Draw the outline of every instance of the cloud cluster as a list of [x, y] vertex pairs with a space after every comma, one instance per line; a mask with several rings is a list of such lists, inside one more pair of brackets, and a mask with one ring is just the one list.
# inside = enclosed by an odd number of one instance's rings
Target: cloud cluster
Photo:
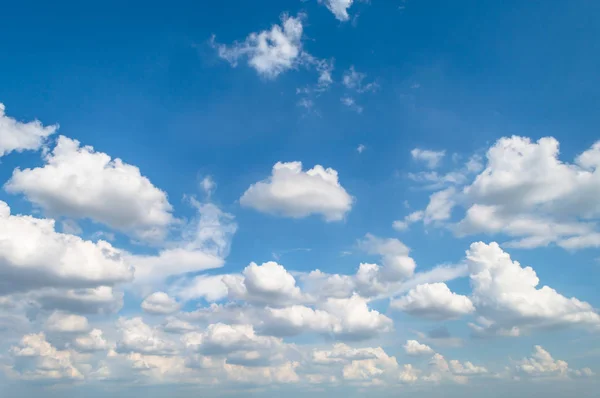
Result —
[[[600, 165], [600, 143], [596, 143], [576, 157], [572, 163], [565, 162], [559, 159], [559, 143], [554, 137], [545, 137], [535, 141], [525, 137], [513, 136], [499, 139], [488, 149], [483, 167], [477, 157], [472, 157], [462, 169], [442, 176], [437, 174], [416, 174], [414, 179], [438, 186], [445, 185], [451, 186], [433, 194], [422, 217], [412, 217], [411, 222], [422, 220], [427, 224], [433, 221], [450, 228], [458, 236], [484, 234], [506, 236], [511, 239], [506, 243], [506, 247], [532, 248], [554, 244], [569, 250], [600, 246], [600, 236], [597, 223], [600, 213], [600, 207], [595, 199], [600, 192], [598, 165]], [[457, 222], [453, 222], [453, 213], [457, 213], [459, 209], [464, 209], [464, 216]], [[406, 226], [406, 220], [397, 224], [402, 228]]]

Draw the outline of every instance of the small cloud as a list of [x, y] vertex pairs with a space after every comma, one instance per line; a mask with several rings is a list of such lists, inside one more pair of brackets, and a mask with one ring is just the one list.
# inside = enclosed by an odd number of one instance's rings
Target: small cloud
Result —
[[204, 192], [207, 197], [210, 198], [215, 190], [217, 185], [216, 183], [210, 175], [206, 175], [200, 182], [199, 185], [200, 189]]
[[360, 155], [366, 148], [366, 146], [362, 144], [359, 144], [356, 150]]
[[420, 83], [414, 83], [409, 87], [412, 89], [417, 89], [421, 87]]
[[419, 148], [415, 148], [411, 151], [411, 155], [414, 160], [422, 162], [430, 169], [436, 168], [444, 157], [446, 153], [444, 150], [440, 151], [425, 150]]
[[354, 98], [347, 96], [341, 98], [341, 102], [346, 106], [352, 110], [360, 114], [363, 110], [362, 106], [358, 105], [355, 100]]

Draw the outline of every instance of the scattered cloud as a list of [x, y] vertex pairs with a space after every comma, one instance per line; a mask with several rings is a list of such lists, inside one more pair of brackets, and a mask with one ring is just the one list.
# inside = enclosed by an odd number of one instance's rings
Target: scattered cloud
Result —
[[49, 136], [55, 133], [58, 129], [58, 125], [45, 126], [37, 120], [29, 122], [20, 122], [13, 118], [9, 117], [5, 114], [6, 106], [0, 102], [0, 158], [12, 152], [21, 152], [27, 150], [39, 150], [45, 143]]
[[352, 208], [353, 199], [340, 184], [337, 171], [331, 168], [326, 169], [320, 165], [303, 172], [301, 162], [290, 162], [286, 163], [278, 162], [273, 167], [272, 174], [266, 179], [250, 186], [240, 199], [241, 206], [250, 207], [262, 212], [295, 218], [303, 218], [313, 214], [321, 215], [327, 221], [341, 221]]

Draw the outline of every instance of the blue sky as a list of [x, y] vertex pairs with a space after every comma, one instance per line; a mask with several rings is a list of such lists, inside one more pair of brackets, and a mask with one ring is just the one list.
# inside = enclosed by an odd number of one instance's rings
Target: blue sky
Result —
[[259, 396], [346, 393], [392, 396], [400, 389], [425, 398], [448, 392], [474, 398], [492, 383], [499, 393], [559, 397], [573, 390], [584, 396], [598, 388], [600, 317], [598, 313], [600, 186], [598, 131], [599, 5], [590, 1], [544, 2], [286, 0], [253, 2], [104, 3], [100, 5], [23, 3], [4, 6], [0, 55], [0, 205], [0, 277], [0, 371], [8, 396], [71, 391], [87, 395], [162, 394], [168, 387], [184, 398], [206, 388], [215, 395], [249, 393]]

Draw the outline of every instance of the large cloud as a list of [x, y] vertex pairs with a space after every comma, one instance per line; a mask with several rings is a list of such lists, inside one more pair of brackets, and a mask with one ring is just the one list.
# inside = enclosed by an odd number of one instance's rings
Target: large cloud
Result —
[[244, 206], [251, 207], [262, 212], [296, 218], [302, 218], [314, 214], [322, 215], [326, 221], [337, 221], [342, 220], [352, 207], [353, 199], [339, 183], [337, 171], [331, 168], [326, 169], [319, 165], [306, 171], [302, 171], [302, 162], [290, 162], [286, 163], [278, 162], [273, 168], [271, 176], [265, 180], [256, 183], [249, 187], [240, 199], [240, 203]]
[[475, 311], [473, 304], [468, 297], [451, 292], [445, 283], [421, 284], [412, 289], [404, 296], [391, 302], [390, 306], [401, 310], [413, 315], [436, 320], [454, 319], [471, 313]]
[[0, 293], [24, 291], [46, 287], [58, 287], [71, 288], [95, 287], [99, 285], [109, 285], [130, 280], [133, 274], [132, 270], [124, 261], [120, 251], [114, 248], [106, 241], [93, 242], [84, 240], [76, 236], [56, 232], [54, 228], [54, 220], [34, 218], [30, 216], [12, 215], [7, 204], [0, 201], [0, 273]]
[[[600, 246], [600, 235], [597, 224], [600, 214], [600, 206], [596, 198], [600, 195], [600, 141], [575, 158], [574, 162], [568, 163], [559, 159], [559, 142], [551, 137], [542, 138], [535, 142], [525, 137], [512, 136], [499, 139], [487, 152], [485, 168], [470, 181], [470, 173], [480, 168], [473, 166], [473, 159], [460, 171], [449, 173], [455, 177], [444, 182], [452, 187], [433, 194], [424, 214], [396, 223], [404, 229], [408, 223], [421, 219], [426, 223], [434, 222], [448, 226], [459, 236], [483, 233], [493, 235], [504, 235], [511, 238], [507, 246], [530, 248], [555, 244], [568, 249], [576, 249]], [[454, 223], [452, 214], [458, 206], [465, 210], [465, 215], [458, 223]]]
[[537, 328], [550, 328], [570, 326], [577, 326], [600, 331], [600, 316], [591, 305], [575, 298], [567, 298], [548, 286], [538, 287], [540, 281], [532, 267], [522, 267], [520, 263], [511, 259], [510, 255], [502, 250], [497, 243], [486, 244], [478, 242], [472, 244], [467, 253], [467, 260], [472, 288], [472, 300], [481, 316], [480, 325], [471, 325], [477, 334], [492, 334], [519, 335], [521, 331], [526, 331]]
[[36, 150], [40, 149], [48, 137], [54, 133], [58, 129], [58, 125], [44, 126], [38, 121], [23, 123], [5, 115], [5, 105], [0, 102], [0, 157], [5, 155], [14, 151], [19, 152], [26, 150]]
[[7, 191], [13, 193], [23, 193], [28, 200], [44, 209], [50, 216], [67, 216], [73, 218], [88, 218], [143, 239], [160, 239], [165, 235], [167, 226], [172, 223], [171, 206], [168, 201], [166, 193], [155, 187], [150, 180], [142, 175], [137, 167], [125, 163], [120, 159], [113, 159], [105, 153], [97, 152], [90, 146], [81, 147], [78, 141], [60, 135], [52, 152], [45, 155], [45, 166], [33, 169], [15, 170], [12, 177], [5, 185]]

